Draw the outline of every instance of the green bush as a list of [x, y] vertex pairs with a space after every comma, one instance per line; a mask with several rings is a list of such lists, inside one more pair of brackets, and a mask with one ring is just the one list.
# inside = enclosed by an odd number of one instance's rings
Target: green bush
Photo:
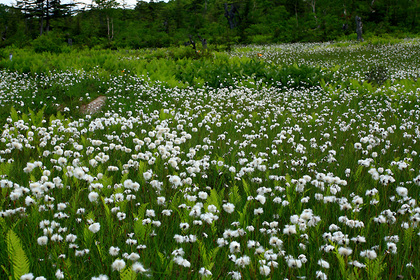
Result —
[[40, 36], [36, 39], [32, 41], [32, 46], [35, 52], [40, 53], [48, 52], [53, 53], [61, 53], [63, 49], [64, 45], [63, 39], [51, 32], [47, 33], [49, 34], [44, 34]]

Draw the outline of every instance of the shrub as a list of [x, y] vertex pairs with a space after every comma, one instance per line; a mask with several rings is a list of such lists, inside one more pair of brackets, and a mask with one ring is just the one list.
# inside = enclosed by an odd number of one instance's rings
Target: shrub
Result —
[[32, 42], [32, 46], [35, 52], [40, 53], [46, 52], [55, 53], [61, 53], [64, 45], [63, 39], [51, 32], [47, 33], [49, 34], [44, 34], [40, 36]]

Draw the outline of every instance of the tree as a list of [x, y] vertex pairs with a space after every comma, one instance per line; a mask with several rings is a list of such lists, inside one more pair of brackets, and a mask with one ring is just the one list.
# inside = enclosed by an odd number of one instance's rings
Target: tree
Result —
[[70, 14], [70, 7], [74, 6], [74, 4], [61, 4], [61, 0], [18, 0], [15, 7], [23, 13], [27, 19], [38, 20], [39, 26], [39, 34], [42, 35], [44, 31], [48, 33], [50, 29], [50, 22], [54, 17], [54, 19], [64, 17]]
[[318, 22], [318, 19], [316, 13], [316, 0], [305, 0], [303, 1], [308, 2], [312, 10], [312, 13], [316, 22]]
[[118, 7], [119, 3], [115, 0], [93, 0], [94, 5], [93, 8], [98, 10], [101, 12], [102, 16], [105, 16], [106, 20], [107, 31], [107, 35], [108, 41], [112, 41], [114, 37], [114, 26], [112, 14], [114, 9]]
[[0, 32], [1, 36], [0, 40], [3, 41], [5, 41], [7, 37], [8, 33], [8, 27], [9, 29], [8, 23], [8, 19], [9, 11], [8, 11], [10, 8], [2, 4], [0, 4]]
[[26, 35], [26, 30], [24, 21], [25, 19], [20, 11], [12, 7], [0, 4], [0, 47], [14, 44], [15, 45], [20, 47], [25, 45], [29, 39]]

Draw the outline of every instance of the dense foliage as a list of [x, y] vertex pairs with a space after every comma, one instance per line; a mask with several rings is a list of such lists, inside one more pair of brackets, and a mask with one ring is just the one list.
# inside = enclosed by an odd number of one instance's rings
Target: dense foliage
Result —
[[404, 37], [420, 32], [419, 18], [420, 8], [419, 0], [386, 0], [382, 1], [350, 0], [244, 0], [237, 1], [215, 0], [172, 0], [168, 2], [138, 1], [136, 6], [130, 8], [120, 5], [114, 0], [95, 0], [91, 6], [84, 9], [80, 6], [64, 5], [58, 0], [52, 1], [20, 1], [13, 7], [0, 5], [0, 27], [1, 37], [0, 46], [23, 46], [32, 45], [36, 51], [65, 52], [65, 46], [125, 48], [160, 47], [194, 42], [197, 49], [217, 45], [229, 46], [235, 43], [256, 43], [261, 44], [283, 42], [312, 41], [327, 41], [341, 38], [356, 39], [356, 29], [355, 16], [361, 16], [363, 24], [363, 32], [368, 36], [390, 34], [394, 36]]

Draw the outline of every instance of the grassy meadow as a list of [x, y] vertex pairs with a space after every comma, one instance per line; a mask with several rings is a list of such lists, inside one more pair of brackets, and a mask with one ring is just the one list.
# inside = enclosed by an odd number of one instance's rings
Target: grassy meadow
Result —
[[[8, 48], [0, 56], [0, 279], [93, 279], [370, 279], [417, 279], [420, 274], [420, 208], [419, 204], [420, 186], [420, 39], [386, 41], [291, 44], [260, 46], [237, 46], [229, 52], [215, 49], [194, 51], [186, 47], [148, 50], [82, 50], [53, 54], [38, 54], [26, 49], [13, 50], [13, 59]], [[84, 114], [80, 109], [101, 95], [107, 99], [100, 113]]]

